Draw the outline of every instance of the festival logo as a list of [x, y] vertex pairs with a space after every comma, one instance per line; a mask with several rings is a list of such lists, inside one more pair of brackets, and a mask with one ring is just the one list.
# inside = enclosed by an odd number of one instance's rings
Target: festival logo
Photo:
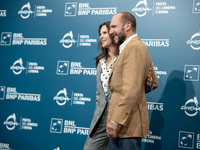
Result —
[[71, 30], [69, 33], [65, 34], [61, 40], [60, 39], [60, 44], [61, 42], [64, 48], [68, 48], [72, 47], [73, 44], [77, 42], [77, 47], [82, 46], [90, 46], [93, 44], [91, 43], [96, 43], [97, 41], [97, 39], [93, 39], [89, 37], [91, 36], [87, 35], [82, 35], [78, 34], [78, 39], [76, 42], [73, 38], [73, 34]]
[[184, 148], [193, 149], [194, 143], [194, 133], [192, 132], [181, 131], [180, 130], [179, 135], [178, 147]]
[[78, 35], [79, 39], [78, 42], [78, 46], [76, 47], [81, 46], [91, 46], [92, 43], [97, 43], [97, 39], [91, 39], [89, 35]]
[[192, 11], [194, 14], [199, 13], [200, 13], [200, 0], [193, 0], [193, 10]]
[[19, 126], [19, 130], [23, 129], [24, 130], [32, 130], [33, 127], [38, 127], [38, 124], [37, 123], [33, 123], [30, 118], [22, 118], [21, 116], [20, 123], [17, 123], [16, 118], [16, 116], [14, 112], [12, 116], [11, 114], [3, 124], [7, 126], [5, 127], [9, 130], [14, 130], [16, 126]]
[[6, 122], [5, 120], [3, 124], [7, 126], [5, 127], [9, 130], [14, 130], [17, 125], [18, 127], [19, 123], [17, 123], [16, 118], [16, 116], [14, 112], [12, 116], [11, 114], [6, 120]]
[[184, 72], [184, 80], [189, 81], [198, 81], [199, 79], [199, 70], [200, 66], [198, 65], [185, 65]]
[[149, 8], [148, 5], [147, 0], [141, 0], [141, 2], [140, 0], [132, 10], [132, 12], [136, 12], [134, 13], [139, 17], [144, 17], [147, 13], [148, 12], [152, 10], [152, 16], [157, 15], [162, 15], [169, 14], [169, 11], [174, 10], [177, 8], [173, 5], [171, 5], [171, 6], [166, 3], [168, 2], [158, 2], [154, 1], [153, 4], [153, 9]]
[[0, 86], [0, 100], [4, 100], [6, 87], [4, 86]]
[[158, 79], [162, 78], [160, 77], [162, 76], [166, 76], [167, 75], [167, 71], [160, 71], [157, 66], [154, 66], [154, 69]]
[[32, 122], [30, 118], [22, 118], [21, 116], [21, 122], [20, 120], [21, 125], [20, 126], [20, 131], [21, 129], [28, 130], [33, 130], [33, 127], [38, 127], [38, 123], [36, 123]]
[[0, 10], [0, 17], [6, 17], [6, 10]]
[[68, 100], [69, 102], [70, 98], [67, 97], [67, 91], [65, 87], [64, 89], [59, 91], [55, 97], [52, 99], [57, 101], [56, 102], [56, 103], [61, 106], [65, 105]]
[[78, 42], [73, 39], [73, 34], [71, 30], [68, 34], [67, 32], [60, 41], [60, 44], [61, 42], [64, 48], [69, 48], [76, 42]]
[[36, 62], [28, 62], [27, 60], [27, 66], [28, 64], [27, 69], [27, 73], [37, 73], [38, 74], [40, 70], [44, 70], [44, 66], [38, 66], [38, 63]]
[[186, 101], [185, 105], [181, 107], [181, 110], [184, 110], [185, 114], [186, 114], [191, 117], [196, 116], [198, 112], [199, 110], [200, 112], [200, 108], [198, 102], [197, 97], [194, 97], [194, 99], [190, 99], [187, 101]]
[[10, 68], [10, 70], [12, 70], [15, 75], [18, 75], [22, 73], [22, 71], [26, 69], [26, 74], [29, 73], [34, 73], [38, 74], [40, 70], [44, 70], [44, 66], [38, 66], [38, 63], [36, 62], [31, 62], [27, 61], [27, 67], [24, 67], [23, 64], [22, 58], [19, 58], [19, 60], [16, 60]]
[[141, 0], [141, 2], [140, 0], [132, 10], [132, 12], [136, 12], [135, 13], [138, 17], [142, 17], [146, 15], [148, 11], [153, 10], [151, 9], [146, 5], [148, 5], [147, 0]]
[[154, 6], [155, 10], [154, 10], [152, 15], [156, 14], [154, 15], [160, 15], [169, 14], [170, 9], [171, 10], [175, 10], [177, 8], [174, 6], [167, 5], [167, 2], [154, 2]]
[[71, 3], [66, 3], [65, 6], [65, 11], [64, 15], [67, 16], [76, 16], [77, 7], [77, 3], [75, 2], [69, 2]]
[[186, 42], [189, 46], [190, 45], [191, 48], [195, 50], [200, 50], [200, 32], [195, 33], [194, 35], [192, 35], [191, 39]]
[[20, 57], [18, 61], [17, 59], [10, 68], [10, 70], [12, 70], [15, 75], [17, 75], [21, 74], [22, 71], [26, 69], [23, 65], [22, 57], [21, 59]]
[[52, 13], [52, 9], [46, 9], [46, 7], [44, 6], [35, 6], [35, 13], [34, 18], [37, 17], [46, 17], [48, 13]]
[[6, 46], [7, 46], [11, 45], [12, 33], [10, 32], [2, 32], [1, 35], [1, 45]]
[[142, 138], [142, 142], [147, 143], [155, 144], [156, 142], [157, 141], [161, 141], [161, 136], [159, 135], [152, 134], [154, 133], [151, 131], [149, 131], [149, 135], [144, 138]]
[[22, 6], [21, 10], [17, 13], [24, 19], [25, 19], [29, 18], [31, 14], [34, 14], [34, 18], [37, 17], [43, 17], [47, 16], [48, 13], [52, 13], [52, 9], [46, 9], [46, 7], [44, 6], [39, 6], [35, 5], [34, 11], [31, 10], [31, 6], [29, 2], [23, 6]]
[[82, 94], [84, 93], [74, 93], [73, 90], [71, 95], [73, 96], [70, 98], [68, 98], [67, 93], [67, 91], [65, 87], [64, 89], [59, 91], [55, 97], [52, 99], [55, 100], [58, 105], [61, 106], [65, 105], [67, 101], [71, 101], [70, 105], [85, 105], [87, 101], [88, 102], [91, 102], [91, 98], [86, 97]]
[[30, 18], [29, 17], [30, 15], [34, 13], [31, 9], [30, 3], [29, 2], [23, 6], [22, 7], [20, 11], [17, 13], [21, 15], [20, 16], [24, 19]]

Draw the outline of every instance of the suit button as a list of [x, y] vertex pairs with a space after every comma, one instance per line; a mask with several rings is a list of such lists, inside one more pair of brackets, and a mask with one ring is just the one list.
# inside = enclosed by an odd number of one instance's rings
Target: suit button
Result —
[[128, 115], [128, 113], [126, 113], [125, 117], [129, 116]]

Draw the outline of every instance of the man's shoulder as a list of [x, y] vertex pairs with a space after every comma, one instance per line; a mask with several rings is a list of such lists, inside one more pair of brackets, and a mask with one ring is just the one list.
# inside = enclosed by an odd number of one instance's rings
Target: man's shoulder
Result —
[[130, 40], [128, 44], [136, 44], [142, 42], [139, 36], [136, 36]]
[[133, 39], [130, 39], [132, 40], [128, 42], [130, 43], [128, 43], [126, 48], [131, 48], [135, 47], [135, 48], [139, 47], [143, 46], [141, 47], [146, 47], [146, 46], [143, 41], [138, 37], [140, 36], [138, 36], [134, 37]]

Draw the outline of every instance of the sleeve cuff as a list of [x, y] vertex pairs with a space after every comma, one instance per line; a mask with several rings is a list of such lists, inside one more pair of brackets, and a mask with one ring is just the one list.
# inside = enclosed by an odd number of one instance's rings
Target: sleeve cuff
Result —
[[114, 124], [118, 125], [118, 123], [114, 122], [115, 121], [111, 120]]

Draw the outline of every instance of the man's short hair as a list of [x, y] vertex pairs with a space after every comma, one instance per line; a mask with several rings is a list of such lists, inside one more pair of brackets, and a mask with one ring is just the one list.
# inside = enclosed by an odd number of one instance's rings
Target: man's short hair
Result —
[[136, 19], [131, 13], [127, 12], [122, 12], [118, 13], [121, 14], [121, 20], [123, 25], [124, 25], [128, 22], [132, 23], [131, 24], [132, 31], [135, 32], [136, 30]]

